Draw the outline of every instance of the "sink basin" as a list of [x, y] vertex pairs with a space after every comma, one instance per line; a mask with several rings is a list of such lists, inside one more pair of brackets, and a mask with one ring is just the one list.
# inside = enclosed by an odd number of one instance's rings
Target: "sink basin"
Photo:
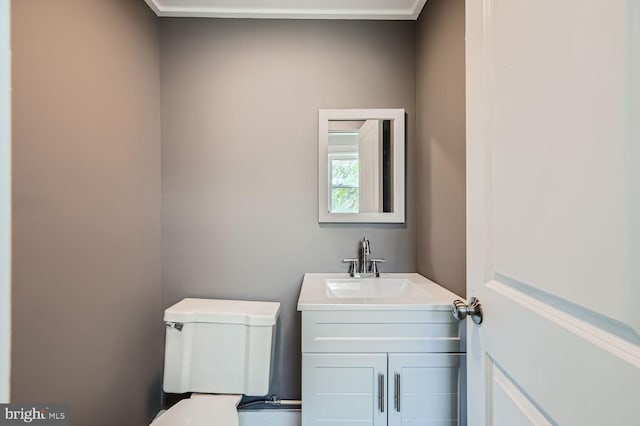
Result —
[[383, 273], [380, 277], [354, 278], [345, 273], [306, 273], [303, 280], [297, 305], [298, 311], [316, 310], [320, 311], [335, 310], [361, 311], [412, 310], [433, 311], [437, 310], [450, 311], [452, 301], [459, 297], [418, 273]]
[[401, 278], [365, 278], [357, 279], [325, 279], [326, 297], [330, 299], [393, 299], [407, 297], [412, 297], [427, 296], [428, 292], [423, 286], [419, 286], [410, 280]]

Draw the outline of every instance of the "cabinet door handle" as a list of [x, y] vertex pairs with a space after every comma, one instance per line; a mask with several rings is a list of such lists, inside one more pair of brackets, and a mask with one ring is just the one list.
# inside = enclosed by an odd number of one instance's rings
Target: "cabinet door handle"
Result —
[[379, 398], [378, 396], [379, 407], [379, 411], [384, 414], [384, 407], [385, 403], [384, 398], [384, 374], [380, 373], [378, 376]]
[[400, 392], [400, 374], [395, 372], [394, 377], [394, 406], [397, 412], [400, 412], [400, 399], [401, 401]]

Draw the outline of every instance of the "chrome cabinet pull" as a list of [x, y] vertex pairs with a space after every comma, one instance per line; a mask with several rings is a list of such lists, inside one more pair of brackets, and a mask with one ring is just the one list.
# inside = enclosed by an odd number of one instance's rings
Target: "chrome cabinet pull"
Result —
[[380, 413], [384, 413], [384, 407], [385, 403], [384, 398], [384, 374], [380, 373], [378, 376], [379, 398], [378, 396], [379, 408]]
[[478, 299], [473, 296], [469, 301], [468, 305], [462, 300], [455, 300], [452, 304], [452, 308], [451, 312], [455, 319], [460, 320], [464, 320], [468, 314], [475, 324], [481, 324], [483, 320], [483, 314], [482, 307]]
[[394, 406], [397, 412], [400, 412], [400, 399], [401, 401], [400, 392], [400, 374], [395, 372], [394, 377]]

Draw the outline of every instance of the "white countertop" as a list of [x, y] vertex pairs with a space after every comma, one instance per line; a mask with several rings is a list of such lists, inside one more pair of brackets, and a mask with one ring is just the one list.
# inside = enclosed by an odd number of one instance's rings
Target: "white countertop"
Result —
[[[344, 281], [355, 281], [359, 278], [350, 278], [347, 273], [305, 273], [297, 305], [297, 311], [315, 310], [450, 310], [453, 301], [460, 297], [423, 276], [416, 273], [382, 273], [380, 279], [410, 280], [412, 290], [398, 297], [385, 298], [345, 297], [333, 297], [327, 286], [327, 282]], [[376, 280], [379, 278], [366, 278], [363, 280]], [[385, 281], [379, 281], [384, 286]]]

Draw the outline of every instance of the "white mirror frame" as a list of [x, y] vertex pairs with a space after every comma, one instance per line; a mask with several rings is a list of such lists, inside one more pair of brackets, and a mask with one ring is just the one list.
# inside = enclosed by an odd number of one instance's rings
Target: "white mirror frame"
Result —
[[[318, 177], [319, 223], [405, 223], [405, 109], [319, 109], [319, 163]], [[329, 208], [329, 200], [328, 191], [329, 187], [328, 166], [329, 120], [364, 120], [366, 119], [393, 120], [393, 147], [394, 157], [393, 176], [394, 212], [330, 213]]]

